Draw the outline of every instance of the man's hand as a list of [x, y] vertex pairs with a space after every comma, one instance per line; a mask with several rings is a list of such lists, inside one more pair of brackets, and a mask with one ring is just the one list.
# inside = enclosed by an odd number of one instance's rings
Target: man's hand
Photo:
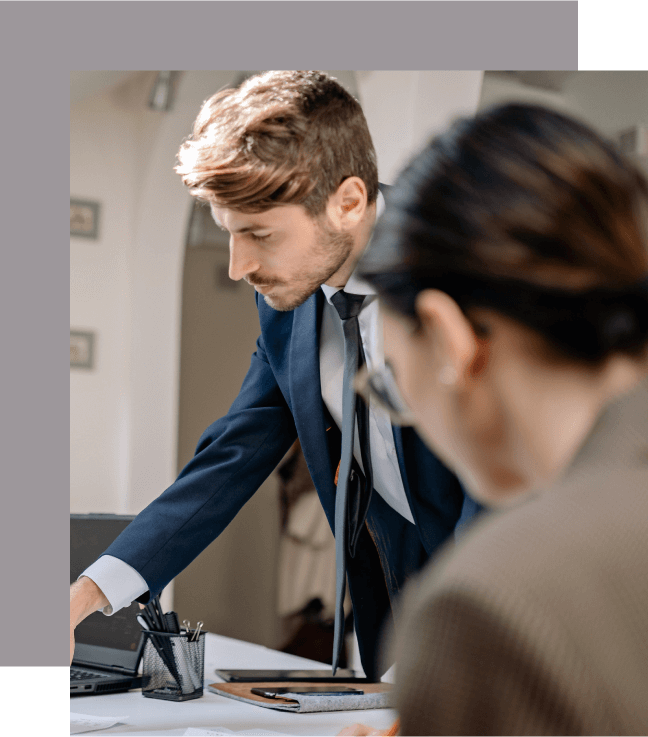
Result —
[[82, 577], [71, 585], [70, 592], [70, 665], [72, 662], [75, 644], [74, 635], [74, 628], [90, 614], [110, 604], [107, 599], [99, 587], [89, 577]]

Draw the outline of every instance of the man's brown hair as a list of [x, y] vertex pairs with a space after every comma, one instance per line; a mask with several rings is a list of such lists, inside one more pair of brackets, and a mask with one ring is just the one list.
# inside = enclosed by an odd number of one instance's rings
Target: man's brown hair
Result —
[[205, 102], [195, 122], [193, 133], [180, 148], [176, 170], [193, 196], [218, 206], [243, 212], [260, 212], [281, 204], [301, 204], [313, 218], [323, 213], [329, 198], [346, 178], [357, 176], [366, 184], [369, 204], [376, 200], [378, 189], [376, 155], [366, 121], [359, 103], [333, 78], [323, 72], [305, 71], [268, 71], [250, 78], [237, 87], [221, 90]]

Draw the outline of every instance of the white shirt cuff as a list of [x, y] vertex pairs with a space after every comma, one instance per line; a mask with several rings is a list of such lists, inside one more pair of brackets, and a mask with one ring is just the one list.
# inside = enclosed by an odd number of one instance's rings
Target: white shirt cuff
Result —
[[95, 582], [109, 601], [109, 605], [100, 610], [106, 615], [111, 615], [121, 609], [128, 606], [138, 597], [145, 593], [148, 589], [148, 585], [140, 574], [128, 564], [121, 560], [109, 555], [103, 555], [83, 572], [79, 577], [86, 576]]

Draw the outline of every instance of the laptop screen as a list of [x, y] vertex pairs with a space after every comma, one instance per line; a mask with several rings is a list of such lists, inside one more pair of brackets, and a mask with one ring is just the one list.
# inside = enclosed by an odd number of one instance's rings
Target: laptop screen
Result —
[[[137, 666], [142, 629], [135, 619], [140, 610], [136, 602], [109, 617], [100, 612], [93, 613], [77, 626], [75, 633], [75, 661], [106, 666], [115, 666], [134, 670]], [[70, 515], [70, 582], [75, 581], [82, 572], [101, 555], [112, 542], [128, 525], [132, 520], [133, 516], [109, 515]]]

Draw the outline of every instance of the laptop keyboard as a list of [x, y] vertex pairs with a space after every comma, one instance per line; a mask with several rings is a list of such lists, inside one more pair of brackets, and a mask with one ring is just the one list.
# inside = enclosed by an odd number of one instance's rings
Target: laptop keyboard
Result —
[[70, 678], [72, 681], [79, 680], [86, 680], [95, 679], [110, 678], [112, 674], [108, 674], [86, 671], [77, 667], [70, 668]]

